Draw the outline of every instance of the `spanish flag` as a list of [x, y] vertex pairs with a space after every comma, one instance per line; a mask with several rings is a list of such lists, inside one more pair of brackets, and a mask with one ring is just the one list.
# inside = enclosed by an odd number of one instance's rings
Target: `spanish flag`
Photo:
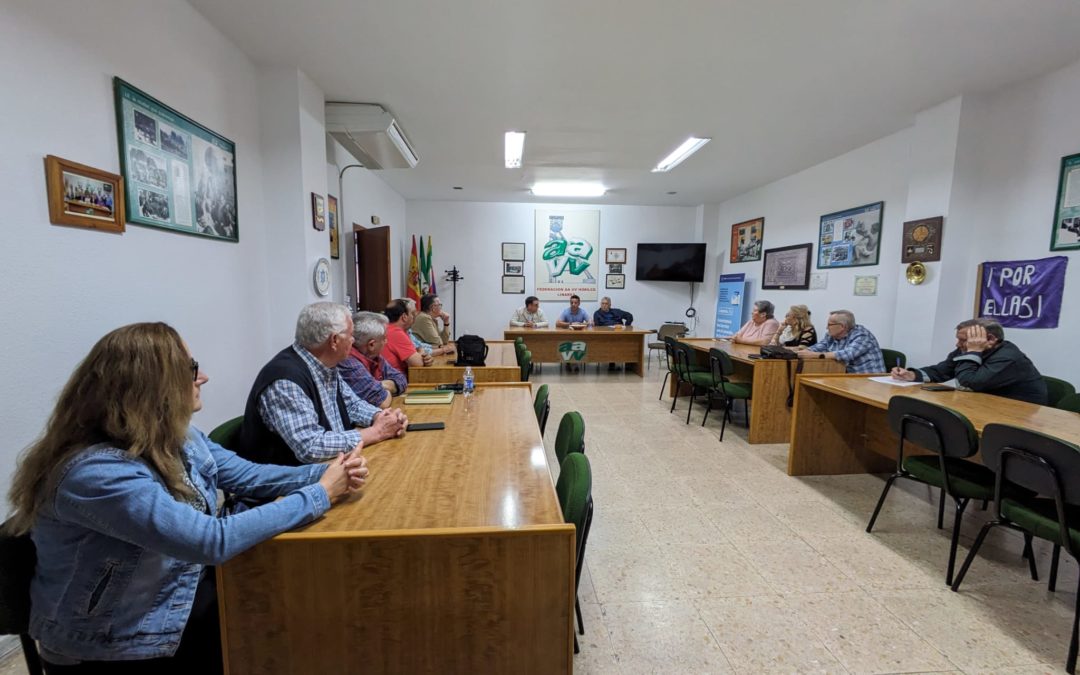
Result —
[[420, 274], [416, 238], [413, 234], [407, 286], [407, 297], [411, 298], [419, 305], [421, 293], [420, 288]]

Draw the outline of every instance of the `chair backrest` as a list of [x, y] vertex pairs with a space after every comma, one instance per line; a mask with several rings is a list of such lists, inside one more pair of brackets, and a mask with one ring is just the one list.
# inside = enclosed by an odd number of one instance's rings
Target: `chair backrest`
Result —
[[680, 342], [676, 342], [674, 347], [676, 374], [682, 381], [690, 381], [691, 366], [696, 362], [695, 350], [690, 345]]
[[902, 352], [895, 350], [882, 348], [881, 351], [886, 370], [890, 370], [895, 366], [902, 367], [900, 368], [906, 367], [906, 355]]
[[525, 350], [522, 354], [520, 363], [521, 381], [528, 382], [531, 369], [532, 357], [531, 351]]
[[1042, 433], [1009, 425], [993, 423], [986, 426], [983, 431], [982, 444], [983, 462], [998, 473], [1001, 478], [1044, 495], [1056, 495], [1059, 489], [1064, 502], [1070, 504], [1080, 504], [1080, 448], [1076, 445]]
[[556, 489], [565, 522], [574, 524], [576, 528], [577, 547], [580, 551], [590, 508], [592, 479], [590, 460], [582, 453], [573, 452], [561, 461], [559, 478], [556, 484]]
[[572, 411], [564, 414], [561, 418], [555, 441], [556, 460], [561, 464], [570, 453], [585, 453], [584, 443], [585, 427], [583, 416], [577, 411]]
[[517, 363], [520, 367], [524, 353], [527, 349], [523, 342], [515, 342], [514, 346], [515, 350], [515, 355]]
[[1080, 394], [1075, 393], [1064, 396], [1055, 405], [1056, 408], [1073, 412], [1080, 413]]
[[545, 420], [545, 411], [550, 407], [549, 394], [549, 388], [547, 384], [542, 384], [538, 389], [534, 401], [534, 411], [536, 415], [538, 424], [543, 428]]
[[207, 435], [211, 440], [223, 447], [230, 450], [235, 449], [236, 443], [238, 439], [243, 420], [243, 416], [239, 416], [226, 421], [215, 428]]
[[515, 345], [519, 345], [524, 346], [525, 342], [523, 337], [517, 336], [514, 341]]
[[678, 343], [677, 338], [669, 335], [662, 338], [664, 345], [665, 352], [668, 369], [671, 374], [677, 374], [676, 365], [676, 352]]
[[1046, 385], [1048, 405], [1057, 406], [1057, 403], [1063, 398], [1070, 395], [1076, 394], [1075, 386], [1069, 382], [1058, 378], [1043, 375], [1043, 379]]
[[710, 369], [715, 383], [726, 381], [728, 376], [732, 374], [734, 367], [729, 355], [723, 350], [716, 348], [710, 348], [709, 353]]
[[8, 533], [6, 522], [0, 529], [0, 634], [9, 635], [28, 633], [30, 612], [30, 599], [29, 590], [36, 564], [36, 550], [29, 534], [15, 536]]
[[963, 415], [956, 411], [946, 407], [908, 396], [894, 396], [889, 400], [888, 416], [890, 427], [896, 434], [906, 440], [939, 454], [951, 457], [970, 457], [978, 452], [979, 444], [978, 436], [970, 421]]
[[666, 323], [661, 325], [657, 331], [657, 339], [660, 341], [665, 341], [665, 338], [669, 337], [676, 338], [681, 338], [689, 331], [688, 327], [682, 324], [676, 324]]

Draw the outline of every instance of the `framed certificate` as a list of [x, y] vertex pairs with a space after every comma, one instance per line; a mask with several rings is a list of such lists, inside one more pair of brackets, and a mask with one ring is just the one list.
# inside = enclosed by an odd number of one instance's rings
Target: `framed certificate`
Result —
[[504, 275], [502, 278], [502, 294], [524, 294], [525, 290], [525, 276], [508, 276]]
[[502, 242], [502, 260], [507, 261], [525, 261], [525, 243], [509, 242]]

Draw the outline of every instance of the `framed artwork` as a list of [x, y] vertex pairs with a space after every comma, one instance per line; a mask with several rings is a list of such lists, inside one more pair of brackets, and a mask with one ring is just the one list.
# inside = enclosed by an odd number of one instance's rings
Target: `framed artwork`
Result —
[[339, 226], [338, 203], [337, 197], [327, 194], [327, 217], [329, 233], [331, 259], [340, 259]]
[[583, 302], [595, 302], [598, 298], [599, 278], [603, 272], [600, 268], [600, 211], [596, 209], [535, 209], [534, 214], [534, 294], [542, 301], [566, 302], [566, 298], [573, 294], [578, 295]]
[[125, 232], [123, 177], [50, 155], [45, 158], [47, 190], [50, 222], [59, 225], [67, 225], [120, 233]]
[[234, 242], [238, 241], [238, 225], [235, 158], [235, 144], [118, 78], [114, 78], [114, 88], [121, 170], [124, 180], [124, 203], [127, 222]]
[[509, 276], [523, 276], [523, 261], [504, 261], [503, 263], [504, 267], [503, 274]]
[[502, 276], [502, 294], [524, 294], [525, 290], [525, 278], [522, 276]]
[[817, 267], [821, 269], [878, 265], [879, 259], [884, 202], [882, 201], [821, 216], [819, 234]]
[[623, 263], [613, 263], [608, 265], [608, 272], [614, 274], [619, 274], [623, 273]]
[[762, 280], [762, 289], [769, 290], [805, 290], [809, 289], [812, 249], [814, 244], [808, 243], [766, 250], [763, 252], [764, 258], [764, 268]]
[[941, 257], [941, 248], [943, 221], [943, 216], [905, 222], [903, 226], [902, 253], [901, 263], [924, 262], [939, 261]]
[[854, 287], [853, 294], [856, 296], [876, 296], [878, 285], [878, 275], [870, 275], [864, 276], [856, 275], [854, 281]]
[[736, 263], [761, 260], [764, 224], [764, 218], [756, 218], [736, 224], [731, 226], [730, 263]]
[[625, 264], [627, 259], [627, 248], [607, 248], [605, 251], [605, 262], [608, 264]]
[[521, 261], [525, 261], [525, 243], [507, 242], [502, 242], [502, 260]]
[[607, 274], [605, 277], [605, 289], [625, 289], [625, 274]]
[[1052, 228], [1051, 251], [1080, 249], [1080, 154], [1062, 157], [1054, 221]]
[[326, 219], [324, 199], [323, 196], [316, 193], [311, 193], [312, 201], [312, 223], [315, 230], [322, 231], [326, 230]]

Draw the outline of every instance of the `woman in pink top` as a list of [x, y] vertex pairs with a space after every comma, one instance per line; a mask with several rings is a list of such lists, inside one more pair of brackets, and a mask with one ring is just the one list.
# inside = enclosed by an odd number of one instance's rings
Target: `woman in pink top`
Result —
[[774, 317], [774, 306], [770, 301], [760, 300], [754, 303], [751, 319], [731, 338], [731, 342], [756, 345], [765, 345], [770, 343], [774, 335], [778, 332], [780, 324]]

